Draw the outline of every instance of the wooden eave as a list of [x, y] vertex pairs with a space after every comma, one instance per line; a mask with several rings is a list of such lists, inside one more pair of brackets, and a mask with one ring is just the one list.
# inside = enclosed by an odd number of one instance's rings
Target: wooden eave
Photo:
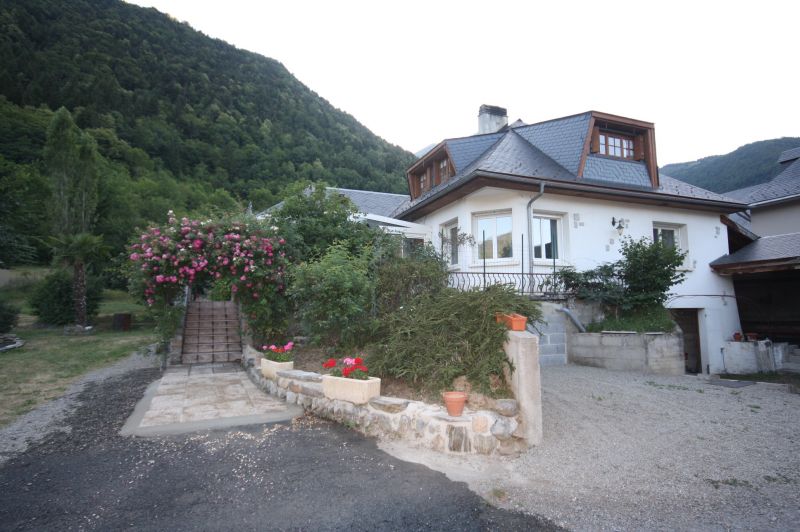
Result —
[[717, 265], [711, 265], [711, 268], [717, 273], [723, 275], [745, 274], [795, 270], [800, 270], [800, 257], [785, 258], [761, 261], [755, 261]]
[[477, 171], [462, 179], [455, 185], [444, 190], [435, 191], [416, 205], [412, 205], [400, 218], [414, 220], [431, 213], [483, 187], [492, 187], [537, 192], [540, 183], [545, 182], [545, 193], [549, 193], [611, 201], [616, 200], [639, 204], [728, 213], [741, 211], [744, 205], [724, 202], [657, 193], [644, 190], [636, 190], [604, 186], [582, 181], [565, 181]]

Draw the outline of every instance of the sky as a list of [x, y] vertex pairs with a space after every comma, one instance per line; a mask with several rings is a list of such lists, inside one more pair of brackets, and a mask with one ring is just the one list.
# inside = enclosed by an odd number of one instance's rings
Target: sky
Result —
[[371, 1], [135, 0], [135, 4], [158, 9], [210, 36], [280, 61], [293, 75], [333, 105], [346, 111], [385, 140], [414, 152], [444, 139], [477, 133], [477, 114], [481, 103], [506, 107], [510, 119], [530, 123], [595, 110], [656, 123], [658, 165], [727, 153], [749, 142], [785, 136], [800, 136], [800, 70], [798, 66], [797, 22], [800, 18], [800, 1], [657, 1], [507, 1], [435, 0]]

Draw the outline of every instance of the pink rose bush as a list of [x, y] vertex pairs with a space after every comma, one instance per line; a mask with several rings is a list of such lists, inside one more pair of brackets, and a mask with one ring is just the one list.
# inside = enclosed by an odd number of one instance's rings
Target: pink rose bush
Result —
[[170, 210], [167, 225], [158, 227], [150, 227], [128, 248], [135, 291], [141, 294], [149, 307], [174, 306], [185, 286], [226, 278], [230, 283], [231, 291], [241, 306], [256, 333], [264, 328], [269, 320], [283, 322], [288, 305], [285, 300], [286, 272], [288, 261], [286, 254], [286, 240], [276, 235], [276, 229], [254, 221], [201, 221], [185, 218], [178, 220]]

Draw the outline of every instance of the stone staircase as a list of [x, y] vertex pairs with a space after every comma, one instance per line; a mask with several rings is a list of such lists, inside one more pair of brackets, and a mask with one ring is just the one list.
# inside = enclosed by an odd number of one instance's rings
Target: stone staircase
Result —
[[215, 301], [197, 300], [189, 303], [186, 313], [181, 351], [181, 364], [193, 364], [219, 362], [231, 362], [241, 360], [242, 356], [242, 347], [238, 308], [233, 302], [225, 301]]

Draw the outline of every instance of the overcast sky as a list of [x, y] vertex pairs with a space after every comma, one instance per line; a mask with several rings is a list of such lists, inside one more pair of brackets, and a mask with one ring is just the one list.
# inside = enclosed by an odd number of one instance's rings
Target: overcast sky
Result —
[[798, 64], [800, 1], [638, 1], [420, 1], [284, 0], [277, 2], [234, 0], [135, 0], [136, 4], [156, 7], [210, 36], [281, 61], [301, 82], [387, 140], [413, 152], [448, 137], [465, 136], [477, 132], [477, 110], [482, 103], [507, 107], [510, 121], [520, 118], [528, 124], [593, 109], [656, 123], [659, 165], [729, 152], [748, 142], [784, 136], [800, 136], [800, 68]]

